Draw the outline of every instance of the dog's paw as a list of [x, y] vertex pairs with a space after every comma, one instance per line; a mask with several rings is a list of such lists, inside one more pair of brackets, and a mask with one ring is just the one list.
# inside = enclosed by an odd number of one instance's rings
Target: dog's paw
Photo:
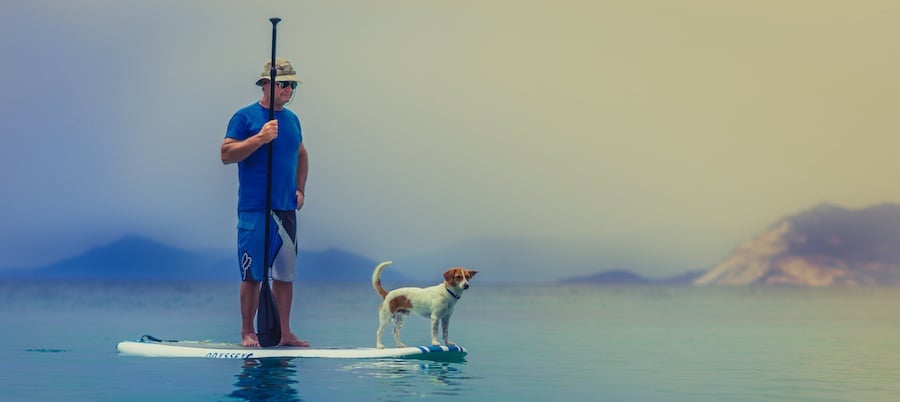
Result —
[[397, 348], [404, 348], [408, 346], [402, 343], [398, 343], [397, 346]]
[[458, 345], [454, 342], [450, 341], [446, 341], [445, 344], [447, 346], [456, 346]]
[[379, 349], [384, 349], [385, 347], [384, 345], [379, 343], [379, 344], [376, 345], [376, 348]]

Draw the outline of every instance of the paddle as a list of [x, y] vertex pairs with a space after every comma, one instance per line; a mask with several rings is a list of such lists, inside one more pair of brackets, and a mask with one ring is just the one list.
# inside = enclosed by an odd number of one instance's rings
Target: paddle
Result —
[[[271, 205], [273, 145], [271, 141], [267, 145], [267, 173], [264, 247], [264, 271], [257, 314], [257, 334], [260, 346], [265, 347], [275, 346], [280, 343], [281, 335], [281, 328], [278, 310], [274, 300], [269, 281], [270, 259], [270, 228], [272, 217]], [[270, 68], [269, 121], [274, 120], [274, 103], [276, 71], [276, 27], [281, 18], [269, 18], [272, 24], [271, 59]]]

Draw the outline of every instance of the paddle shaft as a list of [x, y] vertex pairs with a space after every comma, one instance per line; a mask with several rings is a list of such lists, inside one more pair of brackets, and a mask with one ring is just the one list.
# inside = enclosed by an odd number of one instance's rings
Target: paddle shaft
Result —
[[[264, 267], [264, 279], [268, 282], [269, 272], [269, 256], [271, 213], [272, 173], [273, 165], [272, 161], [273, 155], [273, 145], [271, 140], [267, 145], [266, 202], [266, 209], [265, 232], [264, 242], [265, 246], [264, 255], [265, 262]], [[277, 70], [276, 69], [276, 47], [277, 29], [276, 27], [281, 18], [271, 18], [272, 29], [270, 73], [269, 110], [269, 121], [274, 120], [275, 116], [274, 103]]]
[[[271, 141], [267, 145], [266, 198], [264, 234], [264, 273], [261, 287], [259, 305], [257, 313], [257, 327], [260, 346], [267, 347], [277, 345], [280, 341], [281, 328], [279, 314], [269, 285], [270, 265], [270, 233], [272, 217], [271, 199], [272, 193], [273, 145]], [[277, 24], [282, 20], [279, 18], [269, 18], [272, 25], [271, 53], [269, 89], [269, 121], [275, 119], [274, 109], [275, 105], [274, 101], [277, 71], [276, 66], [276, 50]]]

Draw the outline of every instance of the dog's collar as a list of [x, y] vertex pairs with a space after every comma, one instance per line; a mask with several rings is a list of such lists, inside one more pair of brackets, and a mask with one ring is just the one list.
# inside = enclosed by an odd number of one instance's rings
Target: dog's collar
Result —
[[459, 296], [453, 293], [449, 288], [445, 287], [446, 291], [454, 298], [458, 300], [459, 300], [461, 296]]

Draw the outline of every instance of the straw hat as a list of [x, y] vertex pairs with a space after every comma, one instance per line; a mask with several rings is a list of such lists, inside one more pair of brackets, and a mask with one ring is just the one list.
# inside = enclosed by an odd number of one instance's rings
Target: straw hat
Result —
[[[299, 83], [302, 83], [297, 77], [294, 69], [289, 61], [283, 58], [276, 58], [275, 62], [276, 74], [275, 81], [295, 81]], [[271, 61], [265, 63], [265, 65], [259, 79], [256, 81], [256, 85], [260, 86], [263, 82], [270, 79], [270, 69]]]

